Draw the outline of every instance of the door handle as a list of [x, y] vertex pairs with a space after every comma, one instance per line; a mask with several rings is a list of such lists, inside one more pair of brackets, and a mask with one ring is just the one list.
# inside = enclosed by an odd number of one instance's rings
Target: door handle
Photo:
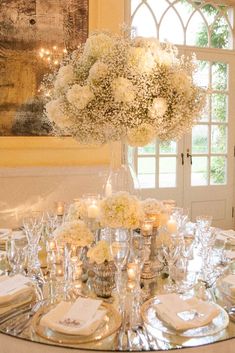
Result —
[[184, 153], [181, 153], [181, 164], [184, 165]]
[[187, 149], [187, 158], [190, 158], [190, 163], [192, 166], [192, 156], [189, 152], [189, 149]]

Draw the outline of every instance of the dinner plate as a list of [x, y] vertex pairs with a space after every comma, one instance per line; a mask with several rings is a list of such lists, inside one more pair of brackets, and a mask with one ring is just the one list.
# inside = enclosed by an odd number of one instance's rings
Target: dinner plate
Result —
[[[166, 334], [172, 336], [176, 336], [184, 338], [197, 338], [215, 335], [227, 327], [229, 323], [229, 319], [228, 315], [224, 309], [218, 305], [213, 303], [219, 310], [219, 314], [207, 325], [196, 328], [190, 329], [183, 331], [176, 330], [169, 326], [158, 317], [155, 307], [159, 304], [159, 300], [156, 298], [152, 298], [143, 304], [141, 308], [141, 313], [144, 323], [149, 326], [153, 329], [159, 331], [163, 334]], [[174, 305], [174, 303], [171, 304]]]
[[104, 308], [106, 310], [106, 314], [100, 325], [95, 332], [91, 335], [87, 336], [67, 334], [62, 333], [48, 327], [44, 327], [41, 323], [41, 318], [52, 309], [57, 305], [45, 306], [39, 309], [34, 318], [32, 322], [32, 326], [36, 334], [41, 337], [50, 341], [62, 344], [82, 344], [99, 341], [113, 334], [120, 328], [121, 324], [121, 316], [112, 305], [106, 303], [102, 303], [101, 308]]

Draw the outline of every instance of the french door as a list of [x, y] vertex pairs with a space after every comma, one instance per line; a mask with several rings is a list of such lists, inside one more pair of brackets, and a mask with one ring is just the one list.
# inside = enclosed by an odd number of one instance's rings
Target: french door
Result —
[[[222, 54], [215, 50], [197, 49], [197, 57], [199, 69], [195, 77], [196, 82], [207, 90], [207, 100], [206, 107], [197, 125], [192, 129], [192, 133], [187, 135], [179, 142], [160, 143], [157, 141], [148, 146], [131, 150], [134, 165], [137, 172], [142, 190], [142, 197], [154, 197], [160, 199], [176, 199], [177, 205], [189, 208], [192, 221], [198, 214], [209, 214], [213, 216], [213, 225], [227, 229], [233, 227], [234, 171], [235, 112], [235, 61], [233, 52], [226, 51]], [[183, 53], [190, 55], [192, 48], [184, 48]]]

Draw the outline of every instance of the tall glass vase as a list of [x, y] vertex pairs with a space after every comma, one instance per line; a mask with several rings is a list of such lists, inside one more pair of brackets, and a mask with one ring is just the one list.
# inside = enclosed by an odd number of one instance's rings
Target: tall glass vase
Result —
[[114, 193], [121, 191], [125, 191], [137, 196], [140, 197], [140, 186], [138, 178], [133, 167], [130, 159], [127, 155], [127, 147], [122, 143], [112, 142], [109, 144], [110, 148], [110, 166], [109, 173], [104, 185], [104, 193], [105, 197], [110, 196]]

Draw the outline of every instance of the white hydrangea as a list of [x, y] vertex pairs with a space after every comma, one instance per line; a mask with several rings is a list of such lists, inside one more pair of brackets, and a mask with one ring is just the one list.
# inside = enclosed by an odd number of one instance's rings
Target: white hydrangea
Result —
[[131, 81], [123, 77], [119, 77], [115, 79], [114, 79], [112, 83], [112, 85], [113, 95], [116, 102], [131, 103], [132, 103], [135, 98], [135, 94], [134, 87]]
[[135, 69], [139, 71], [141, 73], [148, 73], [152, 71], [155, 65], [156, 65], [154, 56], [152, 54], [151, 50], [145, 48], [139, 47], [132, 47], [129, 49], [128, 58], [128, 63], [131, 68], [135, 70]]
[[100, 80], [104, 78], [108, 75], [109, 70], [107, 65], [105, 63], [98, 61], [90, 68], [89, 72], [88, 81], [95, 82]]
[[183, 93], [187, 95], [190, 95], [191, 93], [191, 87], [192, 81], [185, 71], [176, 71], [172, 76], [172, 83], [175, 88]]
[[54, 235], [58, 242], [62, 244], [71, 244], [80, 247], [84, 247], [90, 245], [94, 240], [93, 236], [91, 232], [83, 221], [79, 220], [81, 221], [66, 222], [64, 223], [54, 231]]
[[81, 86], [77, 84], [74, 84], [68, 91], [66, 95], [68, 101], [78, 109], [84, 109], [91, 100], [94, 99], [94, 95], [89, 86]]
[[70, 65], [63, 66], [59, 69], [55, 82], [55, 89], [62, 89], [68, 86], [68, 85], [74, 81], [74, 73], [73, 66], [69, 64]]
[[115, 228], [119, 228], [121, 227], [129, 229], [134, 229], [139, 227], [140, 222], [143, 218], [143, 213], [140, 201], [134, 196], [126, 192], [119, 192], [115, 194], [102, 200], [100, 204], [100, 216], [101, 224], [108, 227]]
[[114, 43], [112, 38], [108, 35], [104, 33], [98, 33], [100, 34], [95, 34], [89, 37], [86, 42], [84, 50], [84, 55], [86, 56], [90, 56], [96, 58], [106, 55], [112, 50]]
[[62, 103], [61, 99], [54, 99], [56, 100], [49, 101], [46, 105], [45, 107], [47, 115], [50, 121], [55, 123], [58, 127], [62, 129], [66, 129], [72, 126], [74, 124], [73, 123], [69, 117], [62, 111], [62, 107], [63, 101]]
[[149, 214], [154, 214], [162, 212], [162, 210], [164, 210], [165, 209], [163, 203], [160, 201], [156, 199], [150, 198], [144, 199], [146, 200], [141, 201], [141, 204], [143, 211], [146, 215]]
[[80, 219], [83, 219], [87, 217], [87, 207], [85, 201], [81, 199], [77, 199], [71, 204], [70, 204], [66, 218], [66, 221], [72, 222], [70, 221], [76, 221]]
[[109, 261], [108, 262], [113, 260], [113, 258], [111, 254], [109, 245], [106, 241], [102, 240], [101, 240], [94, 246], [89, 249], [87, 253], [87, 257], [88, 257], [90, 262], [93, 263], [101, 264], [105, 262], [105, 261]]
[[155, 136], [155, 132], [153, 126], [145, 123], [143, 123], [135, 128], [129, 129], [127, 132], [127, 141], [130, 146], [137, 147], [145, 146], [150, 143], [151, 143]]
[[149, 112], [150, 116], [154, 118], [155, 117], [162, 117], [166, 112], [168, 108], [167, 101], [165, 98], [159, 97], [153, 99], [153, 102], [150, 108], [149, 107]]

